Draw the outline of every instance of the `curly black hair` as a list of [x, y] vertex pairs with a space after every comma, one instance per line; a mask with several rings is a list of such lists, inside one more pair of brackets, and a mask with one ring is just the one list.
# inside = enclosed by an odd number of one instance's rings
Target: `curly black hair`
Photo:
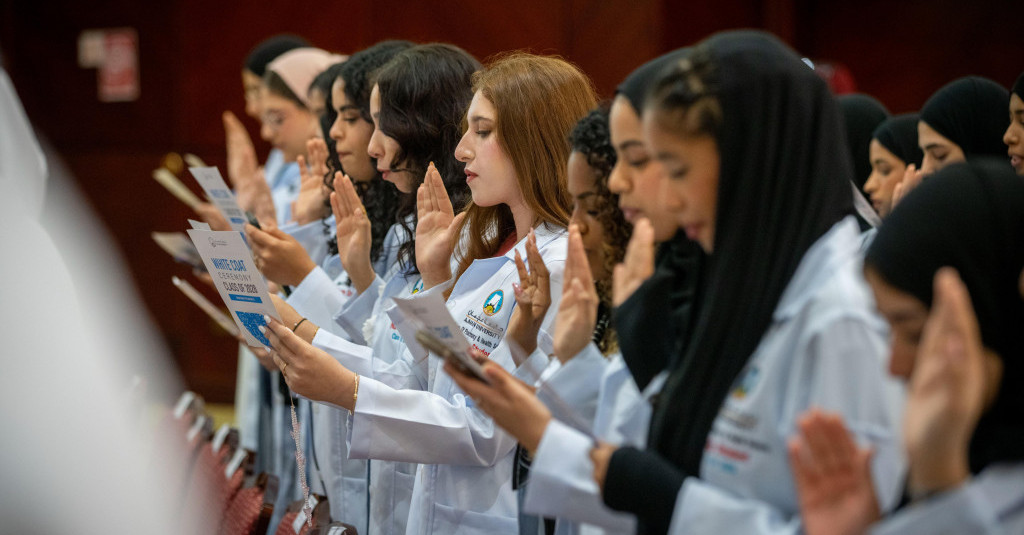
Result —
[[[318, 118], [323, 138], [327, 141], [328, 157], [328, 169], [340, 169], [341, 167], [335, 144], [330, 142], [330, 130], [338, 115], [337, 110], [333, 105], [331, 94], [331, 87], [345, 63], [341, 62], [332, 65], [314, 78], [309, 87], [309, 93], [315, 89], [325, 96], [325, 110]], [[326, 204], [327, 212], [330, 212], [329, 200]], [[324, 177], [325, 183], [330, 179]], [[333, 177], [333, 172], [328, 175]]]
[[[572, 131], [569, 140], [573, 151], [582, 154], [596, 175], [595, 188], [595, 207], [598, 212], [595, 217], [601, 222], [604, 238], [602, 245], [605, 273], [611, 273], [615, 265], [622, 261], [633, 226], [625, 220], [618, 203], [618, 197], [608, 189], [608, 180], [616, 161], [616, 154], [610, 140], [607, 103], [592, 111], [578, 122]], [[611, 313], [611, 285], [609, 280], [594, 281], [599, 295], [598, 320], [593, 339], [603, 354], [609, 354], [617, 348], [617, 339], [609, 321]]]
[[[372, 119], [369, 112], [369, 98], [372, 86], [372, 74], [401, 51], [413, 46], [412, 42], [393, 40], [380, 42], [368, 48], [351, 55], [347, 61], [341, 64], [330, 82], [341, 79], [345, 85], [344, 90], [346, 98], [359, 108], [361, 119], [372, 124]], [[402, 199], [407, 196], [397, 191], [393, 184], [383, 181], [379, 173], [369, 181], [353, 183], [362, 202], [368, 218], [371, 222], [371, 245], [370, 256], [372, 263], [379, 259], [387, 232], [395, 221]], [[328, 172], [323, 181], [329, 190], [333, 191], [333, 179], [336, 171], [345, 171], [338, 160], [334, 144], [328, 143], [329, 151], [334, 157], [329, 159]], [[334, 103], [332, 91], [327, 87], [327, 106], [332, 117], [330, 123], [321, 123], [325, 130], [325, 139], [331, 140], [329, 131], [337, 116], [337, 107]], [[337, 254], [337, 238], [333, 236], [328, 245], [329, 254]]]
[[[463, 134], [464, 116], [472, 98], [471, 74], [483, 68], [479, 61], [462, 49], [450, 44], [432, 43], [414, 47], [399, 53], [373, 76], [381, 98], [379, 129], [397, 142], [400, 148], [392, 164], [409, 172], [420, 181], [432, 161], [441, 176], [453, 206], [457, 211], [468, 203], [470, 196], [464, 173], [465, 164], [455, 159], [454, 152]], [[410, 228], [406, 220], [416, 212], [415, 195], [411, 195], [400, 204], [397, 217], [410, 236], [415, 236], [415, 227]], [[399, 260], [408, 271], [416, 272], [414, 237], [399, 248]]]

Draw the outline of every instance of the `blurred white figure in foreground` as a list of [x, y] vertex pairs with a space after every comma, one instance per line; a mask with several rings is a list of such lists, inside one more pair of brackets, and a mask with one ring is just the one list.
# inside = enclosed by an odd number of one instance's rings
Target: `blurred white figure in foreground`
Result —
[[200, 533], [206, 531], [178, 511], [181, 489], [166, 484], [169, 471], [184, 469], [174, 448], [160, 447], [160, 459], [152, 459], [153, 418], [139, 418], [141, 398], [128, 396], [132, 376], [143, 377], [151, 396], [162, 401], [181, 388], [175, 373], [167, 365], [166, 353], [155, 341], [136, 296], [120, 282], [128, 279], [85, 201], [71, 188], [69, 179], [53, 184], [52, 196], [46, 201], [47, 163], [5, 69], [0, 68], [0, 348], [0, 511], [1, 533]]

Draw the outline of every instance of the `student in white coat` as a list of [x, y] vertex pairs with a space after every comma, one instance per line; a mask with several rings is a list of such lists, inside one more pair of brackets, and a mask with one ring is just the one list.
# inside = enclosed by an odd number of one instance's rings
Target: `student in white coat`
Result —
[[698, 45], [654, 84], [643, 114], [645, 142], [668, 174], [661, 195], [682, 229], [709, 254], [695, 327], [655, 400], [646, 449], [599, 445], [591, 453], [606, 504], [637, 515], [640, 533], [770, 533], [796, 533], [801, 529], [785, 444], [799, 414], [813, 403], [845, 414], [860, 438], [876, 448], [872, 477], [885, 508], [896, 504], [902, 469], [897, 435], [899, 390], [884, 374], [885, 325], [875, 314], [858, 265], [859, 231], [851, 212], [850, 163], [844, 151], [836, 150], [843, 138], [839, 110], [825, 83], [803, 64], [800, 57], [767, 33], [745, 31], [719, 33]]
[[[569, 129], [594, 105], [593, 88], [584, 74], [563, 59], [515, 54], [503, 57], [474, 77], [475, 94], [466, 117], [469, 128], [454, 154], [466, 164], [466, 177], [474, 201], [456, 217], [436, 171], [430, 173], [418, 192], [417, 261], [427, 292], [448, 292], [447, 307], [476, 345], [508, 369], [516, 366], [506, 345], [501, 342], [516, 299], [512, 284], [518, 280], [514, 254], [528, 245], [537, 249], [551, 275], [552, 285], [559, 288], [568, 216], [568, 195], [564, 188]], [[278, 360], [293, 388], [314, 399], [320, 399], [354, 410], [350, 455], [426, 463], [418, 467], [407, 533], [516, 533], [517, 509], [511, 486], [514, 439], [495, 427], [492, 421], [474, 407], [432, 360], [428, 366], [427, 391], [396, 390], [370, 377], [359, 377], [303, 342], [280, 323], [270, 324]], [[448, 262], [455, 253], [460, 260], [453, 277]], [[548, 329], [553, 314], [535, 319]], [[467, 236], [455, 252], [457, 236]], [[427, 355], [408, 356], [417, 360]]]
[[[355, 184], [346, 176], [337, 177], [332, 202], [338, 225], [339, 259], [359, 293], [338, 310], [303, 321], [300, 308], [277, 303], [286, 324], [302, 323], [295, 331], [300, 337], [329, 352], [350, 369], [383, 379], [374, 369], [397, 379], [385, 383], [400, 389], [416, 377], [408, 364], [400, 359], [406, 349], [402, 338], [388, 315], [392, 297], [409, 297], [423, 287], [415, 262], [415, 243], [412, 237], [416, 227], [414, 193], [430, 162], [438, 161], [453, 203], [462, 205], [469, 195], [464, 179], [464, 165], [451, 157], [462, 133], [459, 124], [472, 97], [471, 75], [482, 67], [472, 56], [455, 46], [440, 44], [423, 45], [411, 48], [403, 46], [386, 61], [373, 60], [397, 45], [388, 41], [366, 58], [357, 53], [348, 65], [366, 65], [365, 77], [375, 70], [375, 83], [352, 75], [341, 81], [345, 91], [364, 99], [370, 128], [365, 137], [364, 155], [373, 161], [375, 174], [383, 171], [391, 188], [397, 187], [404, 197], [396, 215], [402, 219], [390, 227], [384, 246], [397, 259], [385, 273], [370, 269], [375, 228], [386, 223], [369, 219], [370, 211], [356, 193]], [[348, 412], [335, 406], [316, 403], [315, 410], [327, 420], [314, 431], [317, 450], [327, 462], [320, 466], [332, 497], [332, 517], [354, 524], [360, 513], [365, 518], [363, 532], [374, 534], [404, 533], [416, 464], [403, 462], [371, 461], [348, 458]], [[303, 301], [331, 300], [330, 283], [313, 271], [303, 282], [314, 289], [296, 289], [289, 301], [290, 305], [297, 294], [307, 296]], [[342, 117], [355, 121], [353, 114], [362, 112], [345, 106]], [[446, 125], [441, 129], [419, 128], [423, 124]], [[340, 132], [347, 145], [352, 132]], [[354, 101], [343, 95], [343, 107]], [[362, 513], [352, 511], [362, 504]]]
[[[664, 168], [644, 147], [639, 114], [651, 84], [665, 67], [687, 55], [690, 49], [681, 49], [656, 58], [636, 69], [620, 86], [610, 111], [608, 142], [615, 149], [615, 164], [608, 177], [608, 189], [616, 195], [625, 218], [637, 224], [623, 265], [616, 267], [613, 301], [621, 350], [605, 358], [597, 344], [588, 342], [596, 324], [600, 286], [590, 282], [602, 280], [603, 270], [590, 271], [592, 266], [608, 263], [585, 246], [591, 232], [570, 233], [570, 247], [565, 270], [565, 285], [557, 314], [552, 367], [545, 371], [536, 399], [532, 390], [490, 364], [486, 367], [495, 388], [490, 388], [463, 375], [454, 374], [462, 388], [472, 395], [483, 409], [534, 454], [523, 508], [526, 512], [557, 518], [555, 533], [635, 532], [635, 518], [631, 514], [612, 511], [602, 502], [589, 455], [594, 436], [610, 444], [644, 446], [650, 413], [649, 397], [658, 391], [675, 339], [683, 336], [698, 279], [701, 257], [685, 237], [672, 237], [677, 227], [672, 213], [660, 202]], [[570, 191], [588, 189], [580, 186], [570, 158]], [[573, 216], [590, 228], [595, 226], [577, 207]], [[672, 333], [666, 323], [676, 323], [677, 331]], [[600, 222], [607, 233], [610, 222]], [[672, 309], [670, 320], [664, 310]]]
[[[495, 387], [491, 388], [462, 374], [450, 371], [464, 390], [505, 429], [533, 454], [523, 511], [557, 519], [554, 533], [634, 532], [634, 515], [612, 511], [602, 502], [588, 454], [595, 436], [609, 443], [643, 446], [651, 408], [637, 386], [646, 386], [664, 366], [668, 356], [650, 355], [651, 333], [662, 334], [662, 343], [671, 344], [672, 334], [666, 334], [664, 310], [657, 310], [653, 327], [643, 326], [651, 317], [641, 303], [631, 311], [626, 333], [620, 337], [626, 345], [642, 339], [647, 347], [634, 347], [629, 366], [619, 351], [590, 339], [599, 337], [599, 301], [607, 300], [619, 308], [625, 301], [657, 294], [685, 314], [695, 280], [692, 263], [680, 241], [671, 237], [677, 228], [672, 214], [661, 206], [662, 167], [644, 148], [639, 113], [651, 81], [667, 65], [687, 52], [681, 49], [651, 61], [637, 69], [620, 85], [611, 109], [611, 120], [605, 119], [604, 141], [595, 140], [596, 132], [585, 134], [580, 130], [597, 130], [593, 114], [577, 125], [569, 168], [569, 188], [574, 197], [573, 221], [581, 224], [578, 232], [571, 229], [563, 295], [559, 303], [553, 345], [555, 359], [543, 375], [538, 394], [493, 365], [485, 366]], [[590, 210], [614, 199], [594, 200], [602, 195], [593, 177], [588, 184], [578, 164], [595, 161], [594, 153], [608, 153], [607, 159], [615, 163], [606, 177], [608, 192], [618, 197], [622, 215], [601, 211], [599, 221]], [[610, 260], [619, 261], [623, 253], [611, 247], [630, 226], [623, 217], [638, 224], [625, 265], [616, 268], [617, 277], [612, 297]], [[650, 264], [655, 242], [660, 244], [654, 274], [641, 258]], [[673, 321], [684, 323], [686, 319], [675, 314]], [[591, 239], [608, 244], [597, 248]]]
[[1024, 302], [1019, 289], [1024, 260], [1021, 241], [1024, 230], [1024, 186], [1001, 158], [951, 166], [937, 172], [904, 200], [892, 214], [867, 253], [864, 269], [880, 310], [889, 321], [893, 333], [889, 371], [909, 382], [903, 429], [909, 464], [907, 488], [912, 504], [880, 519], [878, 501], [868, 480], [866, 466], [872, 454], [849, 439], [840, 417], [813, 412], [801, 422], [801, 434], [790, 446], [806, 533], [941, 534], [1024, 534], [1024, 400], [1019, 387], [1024, 377]]

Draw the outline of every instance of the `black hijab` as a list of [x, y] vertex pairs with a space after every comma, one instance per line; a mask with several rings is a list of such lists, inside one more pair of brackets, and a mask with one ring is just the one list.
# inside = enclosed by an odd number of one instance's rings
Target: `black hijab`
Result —
[[918, 143], [918, 137], [917, 124], [919, 120], [919, 114], [912, 113], [892, 117], [881, 123], [872, 134], [872, 138], [878, 140], [880, 144], [907, 165], [913, 164], [920, 167], [923, 158], [923, 154]]
[[[646, 281], [623, 303], [613, 311], [613, 319], [623, 359], [639, 389], [643, 390], [657, 374], [668, 367], [672, 357], [679, 354], [679, 347], [691, 321], [700, 269], [704, 255], [697, 244], [687, 239], [684, 232], [680, 231], [669, 241], [660, 246], [656, 256], [654, 274]], [[646, 63], [630, 74], [616, 91], [626, 98], [639, 116], [652, 83], [667, 66], [690, 54], [691, 48], [683, 48], [668, 53]]]
[[[852, 169], [846, 151], [834, 149], [844, 143], [842, 115], [826, 83], [802, 62], [799, 56], [772, 35], [755, 31], [720, 32], [697, 46], [689, 59], [694, 72], [712, 69], [709, 91], [718, 98], [723, 115], [717, 141], [721, 158], [714, 249], [705, 272], [706, 284], [696, 325], [683, 358], [675, 366], [654, 409], [648, 446], [690, 475], [698, 475], [707, 436], [733, 382], [752, 355], [770, 325], [776, 305], [807, 249], [836, 223], [852, 212], [851, 185]], [[665, 86], [686, 87], [668, 75]]]
[[872, 170], [869, 157], [869, 146], [874, 130], [890, 116], [888, 110], [877, 100], [867, 94], [851, 94], [837, 97], [842, 111], [846, 128], [846, 138], [854, 170], [854, 182], [858, 190], [862, 190]]
[[993, 81], [982, 77], [971, 76], [958, 79], [940, 89], [928, 99], [920, 113], [920, 120], [960, 147], [968, 160], [976, 156], [1006, 156], [1006, 147], [1001, 140], [1009, 122], [1007, 108], [1009, 94], [1005, 88]]
[[883, 225], [866, 254], [865, 265], [872, 267], [890, 284], [916, 297], [930, 307], [933, 296], [933, 277], [939, 268], [949, 265], [957, 269], [969, 292], [978, 320], [983, 344], [1000, 356], [1004, 367], [1000, 390], [994, 403], [983, 415], [973, 435], [969, 453], [971, 470], [976, 473], [993, 462], [1024, 460], [1024, 379], [1024, 305], [1017, 284], [1024, 265], [1024, 184], [1002, 160], [982, 158], [974, 162], [952, 165], [937, 172], [900, 203]]

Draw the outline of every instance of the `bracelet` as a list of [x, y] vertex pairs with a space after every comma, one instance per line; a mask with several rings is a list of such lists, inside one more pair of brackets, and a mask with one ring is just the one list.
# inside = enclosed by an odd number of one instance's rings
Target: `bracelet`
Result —
[[304, 322], [308, 320], [304, 316], [302, 319], [295, 323], [291, 330], [296, 333], [297, 328]]
[[352, 412], [354, 413], [354, 410], [358, 397], [359, 382], [360, 378], [359, 374], [354, 373], [354, 380], [353, 403], [353, 408]]

